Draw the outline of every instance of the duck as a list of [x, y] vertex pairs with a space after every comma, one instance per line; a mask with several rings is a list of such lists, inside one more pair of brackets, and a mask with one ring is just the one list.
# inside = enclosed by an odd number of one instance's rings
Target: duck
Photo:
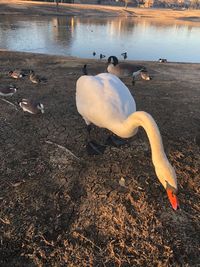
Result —
[[8, 86], [6, 87], [0, 88], [0, 96], [11, 96], [17, 92], [17, 88], [13, 86]]
[[44, 105], [38, 101], [26, 99], [22, 99], [22, 100], [19, 104], [19, 105], [23, 110], [24, 111], [29, 113], [34, 114], [44, 113]]
[[25, 76], [23, 72], [19, 70], [14, 70], [12, 71], [13, 70], [9, 71], [8, 75], [13, 78], [15, 79], [19, 79], [24, 77]]
[[[135, 78], [139, 75], [140, 75], [142, 71], [148, 73], [145, 67], [144, 66], [128, 63], [119, 63], [118, 58], [115, 56], [110, 56], [108, 59], [108, 64], [107, 69], [108, 73], [109, 73], [113, 74], [121, 78], [123, 77], [127, 77], [129, 76], [133, 78], [132, 83], [133, 85], [135, 82]], [[141, 77], [143, 78], [142, 75]]]
[[122, 57], [123, 55], [124, 61], [127, 57], [127, 52], [121, 53]]
[[167, 59], [163, 58], [159, 58], [158, 62], [159, 61], [161, 63], [166, 63], [167, 61]]
[[152, 80], [152, 78], [149, 74], [148, 71], [144, 70], [143, 69], [140, 73], [141, 78], [144, 80]]
[[38, 84], [42, 82], [45, 83], [47, 82], [47, 79], [43, 77], [40, 77], [38, 74], [37, 76], [33, 70], [30, 70], [30, 74], [29, 78], [32, 83]]
[[160, 132], [156, 122], [150, 114], [144, 111], [136, 111], [136, 103], [128, 88], [117, 76], [109, 73], [101, 73], [95, 76], [84, 75], [79, 78], [76, 83], [76, 104], [77, 110], [89, 128], [93, 124], [100, 128], [106, 128], [120, 138], [129, 138], [135, 136], [139, 127], [143, 127], [148, 137], [150, 144], [152, 156], [152, 160], [155, 170], [158, 179], [166, 191], [173, 210], [177, 210], [179, 206], [177, 195], [177, 181], [176, 174], [165, 153]]

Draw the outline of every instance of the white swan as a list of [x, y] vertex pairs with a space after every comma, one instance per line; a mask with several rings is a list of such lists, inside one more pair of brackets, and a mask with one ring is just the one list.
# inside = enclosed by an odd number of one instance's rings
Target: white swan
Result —
[[108, 129], [120, 137], [125, 138], [129, 138], [136, 134], [139, 126], [142, 126], [146, 132], [150, 143], [152, 155], [152, 159], [155, 169], [155, 171], [160, 182], [166, 190], [173, 209], [178, 209], [178, 201], [176, 196], [177, 188], [177, 183], [175, 171], [169, 162], [165, 154], [160, 133], [156, 123], [150, 114], [142, 111], [136, 111], [136, 104], [129, 90], [121, 80], [114, 75], [107, 73], [102, 73], [95, 76], [82, 76], [77, 80], [76, 89], [76, 105], [78, 111], [88, 125], [92, 123], [99, 127]]

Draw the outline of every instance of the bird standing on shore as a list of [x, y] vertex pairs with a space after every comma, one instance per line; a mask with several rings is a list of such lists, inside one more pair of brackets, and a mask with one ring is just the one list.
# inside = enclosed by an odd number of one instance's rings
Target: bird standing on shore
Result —
[[0, 89], [0, 96], [11, 96], [15, 93], [17, 92], [17, 88], [13, 86], [9, 86], [1, 88]]
[[89, 126], [93, 124], [101, 128], [105, 128], [109, 130], [113, 133], [122, 138], [129, 138], [133, 136], [137, 133], [139, 126], [143, 127], [147, 134], [150, 143], [152, 155], [152, 159], [158, 179], [165, 189], [166, 189], [169, 200], [174, 210], [178, 209], [178, 201], [176, 196], [177, 188], [177, 184], [176, 175], [174, 169], [169, 162], [164, 151], [162, 140], [158, 127], [151, 115], [143, 111], [136, 111], [136, 106], [135, 101], [129, 90], [121, 80], [114, 75], [107, 73], [102, 73], [95, 76], [82, 76], [77, 80], [76, 87], [76, 103], [77, 109], [87, 125]]
[[88, 75], [87, 66], [87, 64], [85, 64], [82, 69], [83, 76], [84, 75]]
[[127, 52], [125, 52], [121, 54], [123, 56], [124, 60], [127, 58]]
[[[128, 63], [119, 63], [118, 58], [115, 56], [110, 56], [108, 59], [108, 63], [107, 70], [108, 72], [117, 76], [121, 78], [124, 77], [131, 77], [133, 78], [132, 83], [133, 85], [135, 82], [135, 78], [140, 75], [143, 80], [144, 74], [142, 77], [141, 72], [145, 72], [145, 80], [147, 80], [147, 76], [149, 76], [150, 77], [145, 67], [144, 66]], [[150, 78], [149, 79], [150, 81]]]
[[44, 113], [44, 105], [38, 101], [25, 99], [21, 99], [23, 100], [19, 103], [20, 107], [24, 110], [23, 111], [33, 114], [35, 114]]
[[37, 76], [33, 70], [30, 70], [30, 73], [29, 78], [32, 83], [37, 84], [42, 83], [46, 83], [47, 81], [47, 79], [38, 75]]
[[160, 58], [158, 61], [161, 63], [167, 63], [167, 59], [163, 58]]
[[9, 71], [8, 75], [12, 78], [17, 79], [23, 78], [25, 76], [24, 73], [19, 70], [15, 70], [13, 71]]

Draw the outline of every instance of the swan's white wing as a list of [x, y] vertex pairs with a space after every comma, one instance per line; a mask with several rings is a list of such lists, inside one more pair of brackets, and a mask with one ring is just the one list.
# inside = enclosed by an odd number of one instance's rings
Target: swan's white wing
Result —
[[116, 124], [123, 121], [132, 113], [136, 111], [136, 107], [135, 102], [128, 88], [124, 85], [120, 79], [113, 75], [108, 73], [104, 73], [94, 76], [83, 76], [78, 79], [76, 87], [76, 103], [78, 111], [86, 121], [90, 122], [100, 127], [112, 129], [112, 125]]

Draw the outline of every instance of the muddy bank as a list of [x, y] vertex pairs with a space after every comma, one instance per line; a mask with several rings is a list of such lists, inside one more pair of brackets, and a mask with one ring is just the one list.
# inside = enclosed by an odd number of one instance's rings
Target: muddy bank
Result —
[[[120, 148], [107, 147], [104, 156], [87, 156], [85, 142], [87, 135], [84, 122], [77, 112], [75, 104], [75, 83], [80, 75], [83, 64], [87, 62], [89, 73], [96, 74], [105, 70], [105, 61], [100, 61], [23, 53], [7, 52], [0, 52], [0, 87], [13, 83], [18, 89], [16, 94], [8, 98], [0, 97], [0, 193], [1, 212], [0, 217], [0, 266], [18, 266], [157, 266], [199, 266], [199, 236], [200, 230], [199, 211], [199, 173], [200, 163], [199, 154], [200, 150], [195, 138], [200, 134], [200, 117], [199, 64], [182, 64], [174, 63], [160, 64], [156, 62], [139, 62], [147, 67], [153, 78], [150, 82], [138, 80], [133, 88], [130, 79], [123, 79], [136, 99], [138, 110], [144, 110], [152, 114], [160, 128], [166, 152], [177, 173], [179, 188], [179, 197], [181, 209], [175, 212], [171, 209], [166, 194], [157, 179], [152, 165], [150, 147], [146, 136], [142, 129], [135, 137], [130, 139], [130, 143]], [[33, 85], [28, 78], [13, 80], [7, 75], [8, 71], [15, 68], [32, 69], [37, 73], [47, 78], [47, 84]], [[41, 100], [45, 107], [45, 114], [33, 116], [19, 109], [18, 103], [21, 99], [30, 97]], [[92, 137], [104, 143], [109, 131], [95, 128], [92, 132]], [[57, 144], [68, 149], [76, 155], [80, 160], [73, 157], [65, 150], [57, 146]], [[119, 184], [121, 178], [125, 178], [125, 188]]]

